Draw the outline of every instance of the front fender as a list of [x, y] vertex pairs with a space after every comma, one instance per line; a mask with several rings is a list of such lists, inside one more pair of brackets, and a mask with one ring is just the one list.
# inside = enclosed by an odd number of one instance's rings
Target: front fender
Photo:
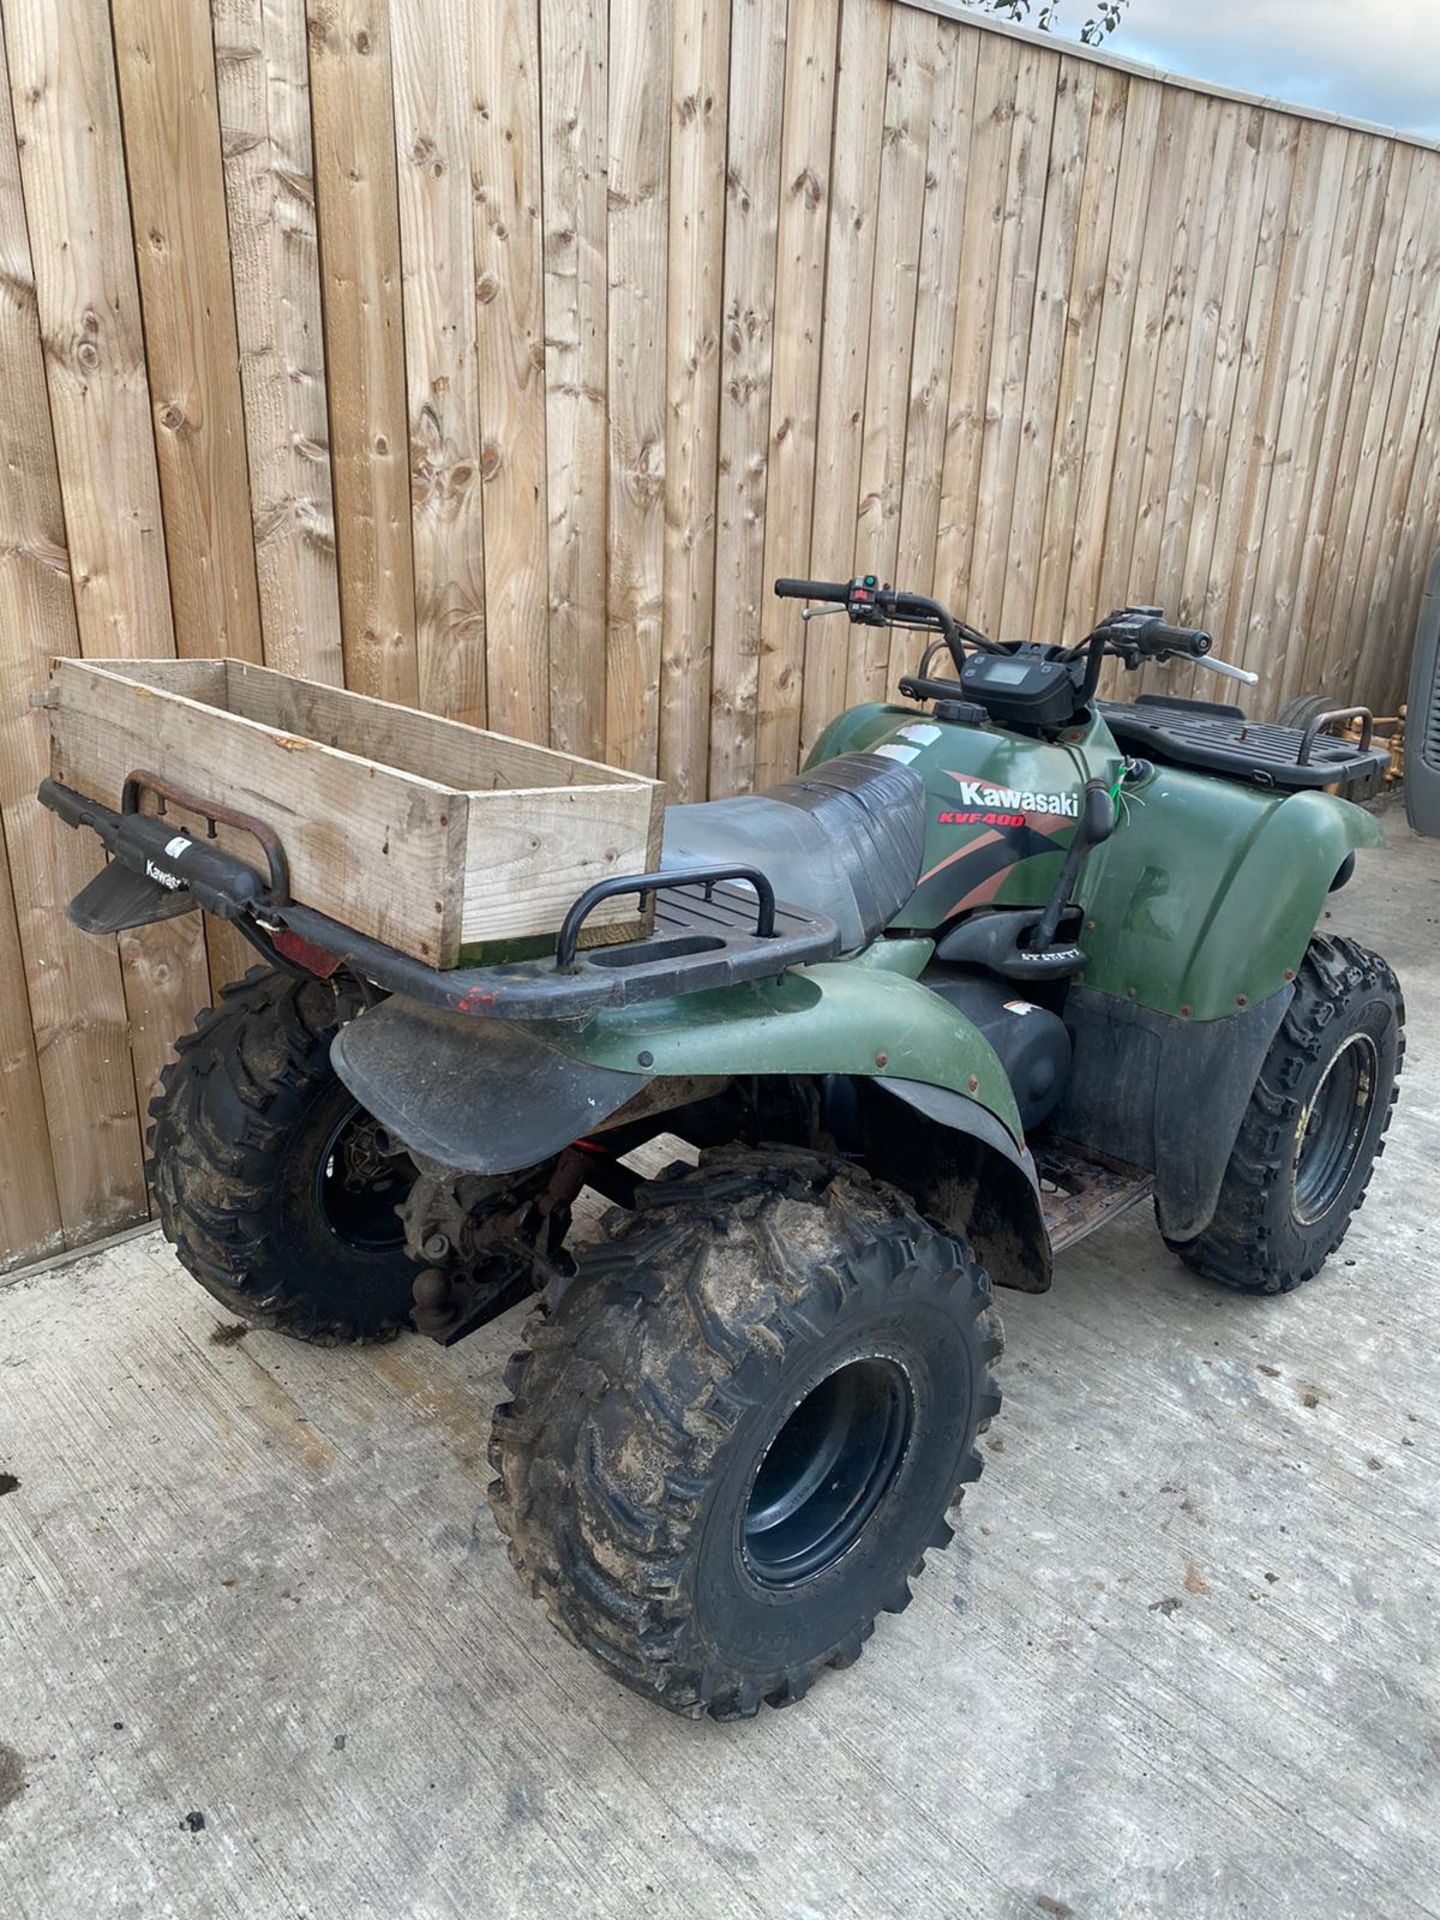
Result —
[[1086, 918], [1084, 986], [1183, 1019], [1211, 1021], [1272, 998], [1296, 972], [1332, 884], [1350, 852], [1384, 843], [1380, 824], [1355, 805], [1321, 791], [1285, 796], [1175, 769], [1159, 769], [1151, 780], [1125, 793], [1125, 816], [1113, 837], [1090, 858], [1080, 894]]
[[[542, 1031], [547, 1044], [576, 1061], [617, 1073], [672, 1077], [797, 1076], [839, 1075], [909, 1083], [946, 1090], [993, 1117], [1017, 1146], [1024, 1145], [1021, 1122], [1005, 1069], [983, 1035], [951, 1005], [913, 978], [863, 957], [794, 970], [779, 979], [602, 1012], [578, 1029], [554, 1023]], [[929, 941], [884, 943], [929, 954]]]

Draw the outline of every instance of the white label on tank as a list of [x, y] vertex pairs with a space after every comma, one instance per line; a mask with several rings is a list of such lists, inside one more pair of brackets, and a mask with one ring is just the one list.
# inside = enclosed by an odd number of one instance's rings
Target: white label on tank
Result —
[[1022, 1000], [1009, 1000], [1004, 1003], [1004, 1009], [1018, 1015], [1027, 1015], [1040, 1010], [1035, 1004]]
[[914, 746], [901, 746], [891, 742], [873, 749], [877, 757], [885, 757], [905, 763], [911, 762], [918, 757], [921, 748]]
[[941, 736], [941, 727], [928, 723], [914, 723], [900, 728], [900, 737], [917, 743], [922, 746], [931, 744]]
[[166, 843], [165, 853], [172, 858], [178, 857], [190, 848], [192, 841], [184, 835], [177, 835]]

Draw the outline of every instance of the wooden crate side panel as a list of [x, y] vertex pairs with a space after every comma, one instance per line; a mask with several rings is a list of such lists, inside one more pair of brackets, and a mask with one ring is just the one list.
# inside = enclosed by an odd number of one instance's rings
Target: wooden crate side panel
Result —
[[[591, 885], [620, 874], [645, 872], [651, 856], [653, 789], [643, 781], [582, 789], [537, 789], [518, 794], [483, 792], [470, 795], [461, 940], [467, 945], [557, 930], [573, 901]], [[599, 905], [586, 923], [593, 930], [621, 929], [628, 938], [641, 925], [634, 896], [618, 896]]]
[[377, 697], [415, 703], [419, 690], [416, 640], [400, 249], [387, 0], [307, 0], [310, 82], [343, 645], [346, 683]]
[[341, 752], [302, 736], [266, 726], [78, 662], [61, 661], [56, 672], [57, 705], [51, 715], [54, 777], [116, 806], [127, 773], [151, 760], [197, 797], [216, 796], [268, 823], [279, 836], [288, 859], [295, 898], [432, 965], [451, 965], [458, 946], [458, 915], [454, 912], [452, 842], [463, 839], [466, 798], [436, 783]]
[[112, 0], [128, 181], [134, 225], [177, 650], [182, 654], [261, 658], [261, 634], [211, 27], [208, 0]]
[[212, 0], [217, 93], [264, 659], [273, 668], [337, 685], [344, 679], [341, 637], [308, 67], [305, 0]]
[[391, 0], [392, 60], [408, 418], [418, 693], [423, 708], [482, 726], [486, 716], [486, 603], [475, 288], [474, 209], [470, 162], [475, 7], [464, 0]]
[[[433, 784], [459, 791], [492, 787], [525, 788], [544, 785], [604, 786], [614, 782], [614, 769], [528, 742], [485, 731], [416, 709], [400, 707], [346, 690], [317, 686], [238, 662], [230, 663], [228, 682], [221, 704], [262, 725], [305, 736], [350, 754], [399, 769]], [[210, 699], [208, 692], [175, 687], [197, 699]]]

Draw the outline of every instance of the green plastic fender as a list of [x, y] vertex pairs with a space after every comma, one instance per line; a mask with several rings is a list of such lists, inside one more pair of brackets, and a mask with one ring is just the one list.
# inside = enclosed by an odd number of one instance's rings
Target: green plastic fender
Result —
[[1330, 887], [1350, 852], [1384, 844], [1380, 823], [1353, 804], [1318, 790], [1283, 796], [1176, 769], [1158, 769], [1151, 779], [1125, 790], [1122, 819], [1111, 839], [1090, 856], [1078, 894], [1086, 916], [1084, 986], [1175, 1016], [1202, 1021], [1221, 1018], [1278, 993], [1299, 966]]
[[550, 1047], [593, 1066], [652, 1077], [837, 1074], [916, 1082], [955, 1093], [997, 1119], [1017, 1146], [1023, 1146], [1022, 1128], [1010, 1084], [998, 1057], [979, 1031], [950, 1005], [914, 978], [934, 950], [930, 940], [883, 940], [856, 958], [793, 970], [782, 978], [601, 1012], [580, 1028], [552, 1022], [532, 1029]]

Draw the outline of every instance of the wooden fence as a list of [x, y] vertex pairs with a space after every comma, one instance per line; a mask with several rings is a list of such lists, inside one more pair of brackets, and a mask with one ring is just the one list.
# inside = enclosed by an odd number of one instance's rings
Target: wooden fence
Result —
[[843, 0], [4, 0], [0, 0], [0, 419], [0, 1119], [0, 1266], [112, 1230], [145, 1212], [140, 1116], [173, 1035], [245, 957], [225, 931], [182, 919], [108, 944], [71, 933], [62, 912], [94, 856], [32, 802], [45, 761], [43, 716], [27, 710], [52, 655], [234, 654], [662, 774], [685, 799], [783, 777], [832, 711], [890, 687], [910, 651], [834, 620], [808, 630], [766, 588], [775, 573], [875, 571], [929, 591], [1003, 634], [1071, 635], [1120, 600], [1159, 601], [1261, 673], [1260, 708], [1316, 687], [1394, 707], [1439, 502], [1440, 155], [1423, 144], [1144, 75], [1039, 38], [955, 20], [954, 7]]

